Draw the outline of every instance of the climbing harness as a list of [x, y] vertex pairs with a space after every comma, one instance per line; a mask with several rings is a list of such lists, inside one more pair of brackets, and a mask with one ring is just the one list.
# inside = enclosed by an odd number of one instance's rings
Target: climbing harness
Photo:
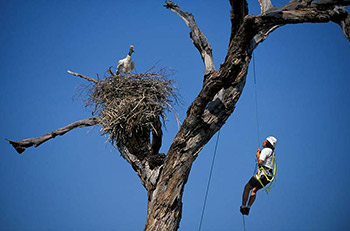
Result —
[[211, 166], [208, 182], [206, 190], [205, 198], [204, 201], [201, 216], [200, 223], [198, 231], [202, 230], [201, 229], [202, 223], [203, 221], [204, 213], [206, 205], [208, 194], [211, 181], [212, 175], [215, 159], [217, 153], [217, 149], [220, 135], [220, 131], [219, 129], [217, 136], [214, 152], [212, 161]]
[[[269, 178], [267, 173], [266, 169], [262, 166], [259, 167], [259, 173], [256, 174], [256, 177], [258, 181], [264, 189], [267, 194], [269, 192], [276, 181], [277, 177], [277, 164], [275, 152], [273, 152], [273, 172], [271, 178]], [[266, 178], [269, 183], [265, 187], [260, 178], [262, 175]], [[262, 174], [259, 174], [260, 173]]]

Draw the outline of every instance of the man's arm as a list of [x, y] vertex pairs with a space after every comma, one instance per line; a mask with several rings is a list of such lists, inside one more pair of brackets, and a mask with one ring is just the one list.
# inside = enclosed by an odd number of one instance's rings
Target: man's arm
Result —
[[263, 164], [264, 160], [261, 160], [260, 157], [261, 152], [261, 148], [259, 147], [257, 150], [256, 156], [258, 165], [259, 165]]

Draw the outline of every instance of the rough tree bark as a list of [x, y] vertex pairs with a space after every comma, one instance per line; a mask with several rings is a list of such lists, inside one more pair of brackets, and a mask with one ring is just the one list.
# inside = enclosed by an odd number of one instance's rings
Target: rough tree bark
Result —
[[[205, 36], [199, 29], [192, 14], [181, 10], [177, 4], [167, 1], [165, 7], [180, 16], [191, 30], [190, 36], [202, 59], [205, 67], [202, 89], [189, 108], [186, 117], [166, 155], [158, 153], [161, 143], [162, 135], [160, 125], [152, 132], [153, 140], [151, 145], [149, 133], [145, 132], [134, 135], [127, 141], [117, 141], [117, 147], [121, 154], [137, 173], [148, 194], [148, 204], [147, 219], [145, 230], [149, 231], [178, 230], [181, 218], [183, 191], [193, 163], [203, 147], [223, 125], [232, 113], [245, 85], [248, 68], [254, 49], [267, 38], [269, 34], [279, 27], [289, 24], [308, 23], [319, 23], [334, 22], [340, 25], [347, 39], [350, 40], [350, 17], [345, 7], [350, 4], [350, 0], [320, 0], [316, 2], [311, 0], [292, 0], [286, 5], [276, 9], [270, 0], [258, 0], [261, 7], [261, 15], [248, 15], [248, 5], [246, 0], [230, 0], [231, 10], [231, 21], [232, 25], [230, 39], [226, 57], [220, 68], [216, 71], [213, 60], [211, 45]], [[37, 146], [57, 135], [61, 135], [77, 127], [92, 126], [98, 124], [94, 118], [78, 121], [40, 137], [18, 141], [9, 141], [16, 149], [20, 153], [32, 145]], [[73, 75], [95, 82], [92, 78], [70, 72]]]

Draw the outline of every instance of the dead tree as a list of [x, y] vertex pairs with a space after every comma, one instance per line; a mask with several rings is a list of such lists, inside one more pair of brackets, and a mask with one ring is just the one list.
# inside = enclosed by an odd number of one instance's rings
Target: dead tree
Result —
[[[148, 193], [148, 204], [147, 219], [145, 230], [177, 230], [181, 219], [183, 190], [188, 178], [193, 163], [203, 147], [223, 125], [232, 113], [245, 85], [248, 68], [254, 49], [267, 38], [269, 34], [278, 28], [290, 24], [313, 23], [322, 23], [333, 22], [339, 25], [348, 40], [350, 40], [350, 16], [345, 7], [350, 4], [350, 0], [292, 0], [283, 7], [275, 8], [270, 0], [258, 0], [261, 7], [261, 14], [257, 15], [248, 14], [247, 0], [230, 0], [232, 28], [226, 57], [219, 69], [215, 69], [211, 45], [205, 36], [199, 29], [192, 14], [184, 11], [175, 3], [167, 1], [165, 7], [180, 16], [191, 30], [190, 35], [193, 43], [198, 50], [205, 66], [202, 89], [187, 110], [187, 116], [183, 122], [166, 155], [159, 154], [158, 151], [161, 144], [161, 130], [159, 121], [152, 123], [157, 128], [153, 130], [153, 135], [158, 140], [154, 141], [153, 148], [150, 142], [150, 133], [141, 131], [133, 133], [127, 140], [115, 140], [116, 145], [121, 154], [131, 165], [140, 178], [143, 185]], [[100, 123], [94, 117], [75, 122], [65, 127], [49, 133], [41, 137], [19, 141], [9, 141], [21, 153], [29, 146], [37, 146], [51, 138], [65, 133], [77, 127], [92, 126]], [[97, 81], [88, 77], [73, 73], [92, 82]]]

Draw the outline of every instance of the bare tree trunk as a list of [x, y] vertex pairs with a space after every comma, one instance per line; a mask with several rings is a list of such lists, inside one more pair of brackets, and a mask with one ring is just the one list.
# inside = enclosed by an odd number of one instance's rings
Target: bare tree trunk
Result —
[[147, 220], [145, 230], [149, 231], [152, 230], [177, 230], [181, 219], [182, 211], [182, 198], [184, 187], [188, 178], [193, 160], [188, 160], [192, 156], [188, 153], [173, 153], [169, 153], [173, 159], [166, 161], [172, 164], [165, 167], [162, 172], [162, 175], [154, 191], [150, 193], [148, 204], [148, 209]]
[[[225, 61], [217, 72], [213, 66], [211, 46], [196, 24], [192, 14], [183, 11], [174, 3], [167, 1], [166, 7], [180, 16], [191, 29], [190, 36], [195, 46], [199, 51], [205, 66], [203, 88], [187, 111], [187, 116], [172, 144], [166, 157], [156, 186], [149, 194], [146, 231], [175, 230], [179, 228], [182, 212], [182, 198], [184, 187], [186, 183], [193, 163], [201, 149], [222, 126], [232, 113], [245, 85], [247, 73], [253, 50], [266, 39], [269, 34], [279, 27], [289, 23], [320, 22], [334, 21], [341, 25], [347, 38], [349, 29], [348, 14], [343, 8], [330, 8], [320, 11], [309, 7], [303, 2], [292, 2], [284, 7], [288, 9], [286, 13], [279, 9], [274, 8], [269, 0], [260, 0], [262, 15], [258, 16], [248, 15], [246, 0], [231, 0], [231, 18], [232, 26], [230, 43]], [[268, 12], [274, 12], [267, 16]]]

